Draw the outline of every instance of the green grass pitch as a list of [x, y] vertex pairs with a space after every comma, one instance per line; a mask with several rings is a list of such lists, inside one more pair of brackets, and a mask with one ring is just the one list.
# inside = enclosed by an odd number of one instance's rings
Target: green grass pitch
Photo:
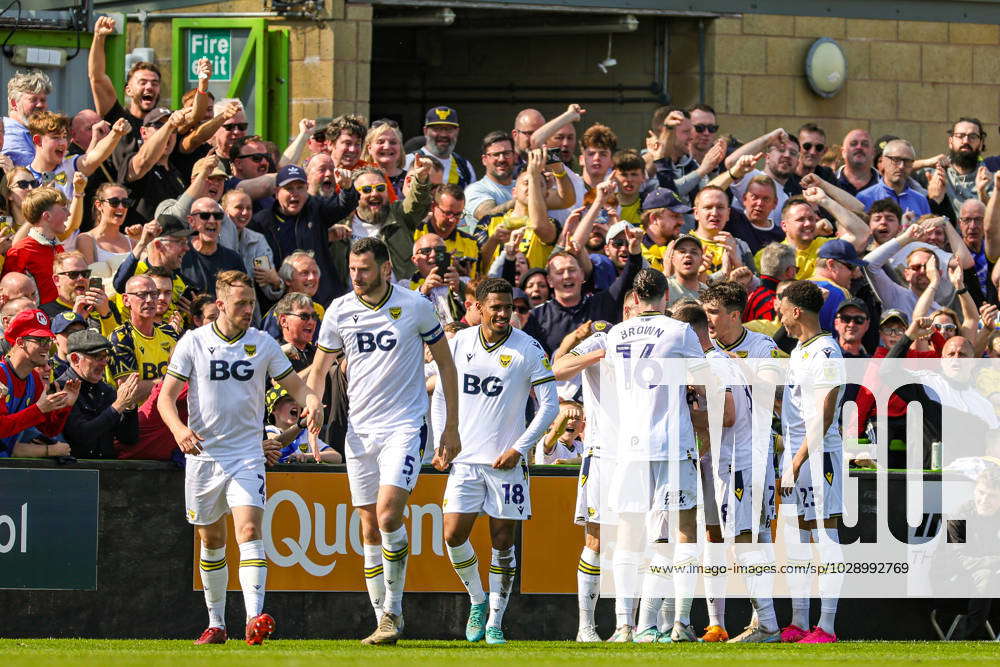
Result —
[[77, 667], [121, 665], [149, 666], [208, 665], [215, 667], [266, 667], [273, 665], [282, 667], [348, 665], [406, 666], [425, 664], [483, 665], [487, 664], [546, 665], [559, 664], [590, 667], [680, 659], [684, 664], [745, 665], [773, 664], [802, 665], [825, 663], [900, 665], [904, 664], [977, 665], [995, 664], [1000, 657], [1000, 644], [989, 642], [843, 642], [832, 645], [799, 646], [789, 645], [624, 645], [513, 641], [501, 648], [456, 641], [403, 640], [397, 647], [363, 647], [356, 641], [273, 640], [258, 648], [231, 639], [226, 646], [195, 647], [190, 641], [156, 640], [88, 640], [0, 639], [0, 665], [7, 667], [34, 665]]

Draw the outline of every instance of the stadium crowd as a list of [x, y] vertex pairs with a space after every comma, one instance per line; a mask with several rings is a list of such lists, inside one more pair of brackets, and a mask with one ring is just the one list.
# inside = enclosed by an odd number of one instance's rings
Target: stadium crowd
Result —
[[[815, 123], [739, 139], [726, 133], [709, 105], [654, 110], [644, 146], [623, 147], [613, 127], [586, 121], [586, 110], [574, 104], [553, 119], [526, 108], [505, 128], [485, 135], [475, 163], [454, 152], [461, 127], [459, 111], [443, 105], [427, 110], [421, 136], [406, 141], [396, 121], [348, 114], [332, 119], [303, 119], [288, 147], [252, 135], [240, 100], [212, 98], [205, 75], [175, 111], [161, 105], [161, 72], [152, 62], [135, 63], [127, 73], [123, 106], [105, 68], [103, 44], [112, 23], [100, 19], [88, 60], [93, 107], [67, 114], [48, 109], [52, 83], [42, 71], [17, 72], [7, 83], [9, 109], [3, 125], [0, 317], [5, 358], [0, 363], [0, 457], [123, 458], [185, 461], [156, 404], [171, 354], [185, 332], [216, 320], [216, 275], [233, 269], [249, 276], [256, 294], [253, 324], [276, 340], [297, 374], [305, 380], [317, 351], [320, 323], [332, 300], [350, 291], [349, 250], [359, 239], [378, 238], [388, 250], [393, 285], [426, 298], [449, 338], [482, 321], [476, 291], [488, 277], [514, 284], [512, 324], [533, 338], [554, 361], [605, 326], [621, 322], [626, 296], [644, 268], [661, 272], [668, 282], [668, 308], [712, 289], [710, 302], [725, 312], [710, 319], [713, 340], [734, 348], [745, 330], [768, 335], [785, 355], [797, 345], [781, 323], [781, 292], [796, 281], [813, 281], [823, 293], [819, 324], [834, 335], [844, 357], [999, 358], [1000, 206], [992, 195], [1000, 183], [1000, 156], [987, 156], [985, 127], [977, 118], [957, 118], [935, 156], [919, 156], [906, 137], [873, 137], [862, 128], [831, 138]], [[535, 463], [579, 463], [584, 453], [584, 405], [579, 381], [560, 381], [558, 414], [535, 449]], [[276, 384], [267, 391], [265, 440], [279, 443], [281, 461], [312, 462], [301, 404]], [[323, 404], [328, 407], [319, 445], [322, 462], [342, 462], [348, 425], [347, 372], [342, 359], [325, 377]], [[889, 467], [905, 466], [906, 395], [889, 404]], [[859, 405], [859, 433], [875, 418], [875, 399], [863, 388], [847, 395]], [[965, 411], [987, 430], [999, 426], [994, 410], [969, 401]], [[932, 466], [934, 430], [925, 428], [924, 467]], [[977, 378], [984, 395], [1000, 393], [989, 374]], [[435, 390], [435, 367], [427, 351], [427, 390]], [[186, 389], [177, 398], [178, 414], [186, 419]], [[934, 404], [937, 395], [920, 392], [911, 399]]]

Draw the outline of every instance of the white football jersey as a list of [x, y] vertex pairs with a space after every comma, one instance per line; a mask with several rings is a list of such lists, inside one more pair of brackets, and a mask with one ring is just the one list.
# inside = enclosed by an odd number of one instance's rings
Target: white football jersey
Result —
[[620, 415], [618, 427], [618, 458], [624, 460], [648, 460], [652, 461], [698, 459], [697, 448], [686, 397], [686, 375], [679, 364], [677, 370], [683, 377], [662, 377], [661, 372], [668, 375], [673, 371], [661, 365], [664, 359], [705, 359], [696, 334], [687, 323], [654, 312], [641, 314], [614, 326], [608, 333], [606, 357], [614, 366], [617, 407]]
[[807, 341], [798, 343], [790, 355], [789, 374], [782, 404], [782, 428], [786, 452], [795, 453], [801, 445], [807, 434], [806, 417], [822, 416], [822, 406], [815, 404], [806, 406], [805, 401], [816, 403], [816, 391], [825, 387], [839, 387], [837, 407], [832, 423], [824, 435], [823, 452], [842, 451], [841, 419], [840, 414], [846, 374], [841, 348], [829, 333], [821, 332]]
[[[588, 453], [600, 457], [602, 444], [610, 444], [610, 438], [614, 437], [614, 424], [605, 423], [607, 420], [601, 418], [603, 412], [608, 409], [608, 405], [601, 406], [601, 371], [602, 363], [598, 363], [583, 370], [580, 374], [582, 378], [583, 403], [586, 425], [584, 441]], [[606, 350], [607, 332], [603, 331], [597, 331], [582, 341], [570, 351], [570, 354], [582, 356], [591, 352], [602, 349]]]
[[343, 349], [346, 356], [350, 424], [355, 433], [367, 434], [407, 427], [421, 427], [428, 408], [428, 402], [425, 383], [423, 343], [433, 344], [444, 335], [431, 303], [420, 294], [389, 285], [386, 295], [378, 304], [369, 304], [352, 292], [335, 299], [325, 313], [317, 341], [318, 349], [329, 352]]
[[214, 322], [188, 332], [179, 341], [172, 355], [166, 373], [188, 383], [188, 426], [204, 439], [201, 445], [204, 452], [187, 457], [216, 461], [223, 465], [253, 466], [263, 461], [262, 441], [264, 413], [264, 401], [268, 376], [280, 380], [294, 371], [291, 364], [273, 337], [255, 328], [249, 328], [244, 334], [233, 339], [224, 338]]
[[[778, 359], [781, 355], [778, 348], [773, 339], [765, 334], [748, 330], [744, 327], [738, 338], [732, 343], [728, 345], [721, 344], [718, 340], [711, 339], [715, 348], [723, 352], [731, 352], [742, 358], [761, 359]], [[759, 371], [765, 365], [758, 364], [753, 367]], [[779, 362], [774, 362], [772, 367], [776, 369], [780, 368]]]
[[[449, 342], [458, 372], [459, 398], [459, 431], [463, 447], [455, 462], [473, 464], [492, 464], [500, 454], [516, 445], [533, 444], [537, 438], [533, 438], [527, 443], [520, 442], [526, 431], [526, 406], [532, 388], [556, 381], [543, 349], [531, 336], [511, 327], [507, 337], [490, 345], [481, 334], [481, 327], [471, 327], [457, 333]], [[434, 433], [443, 433], [444, 398], [443, 389], [440, 381], [435, 388]], [[552, 401], [556, 406], [554, 384], [551, 384]]]
[[715, 374], [724, 381], [727, 393], [732, 395], [735, 411], [735, 420], [732, 426], [722, 427], [719, 445], [719, 465], [717, 474], [724, 474], [732, 467], [738, 470], [749, 468], [752, 464], [752, 438], [753, 432], [751, 388], [735, 363], [726, 353], [713, 349], [706, 354], [710, 366]]

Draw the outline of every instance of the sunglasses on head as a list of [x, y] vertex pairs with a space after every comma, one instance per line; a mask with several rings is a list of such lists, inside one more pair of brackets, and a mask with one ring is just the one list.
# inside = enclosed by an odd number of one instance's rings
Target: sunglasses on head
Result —
[[243, 122], [241, 123], [231, 123], [223, 124], [222, 128], [228, 132], [232, 132], [237, 130], [242, 131], [246, 131], [248, 127], [248, 122]]
[[378, 184], [360, 186], [357, 190], [363, 194], [369, 194], [373, 192], [385, 193], [386, 189], [386, 186], [383, 182]]
[[846, 324], [850, 324], [861, 325], [865, 323], [869, 318], [865, 315], [850, 315], [842, 313], [837, 315], [838, 319], [842, 322]]
[[72, 280], [77, 280], [83, 278], [89, 278], [91, 274], [91, 270], [87, 269], [88, 270], [74, 270], [59, 272], [58, 275], [66, 276]]
[[695, 131], [699, 133], [715, 133], [720, 127], [716, 124], [696, 124], [692, 127], [694, 127]]
[[267, 153], [253, 153], [249, 154], [243, 154], [238, 156], [238, 158], [243, 159], [249, 159], [257, 163], [265, 161], [269, 157]]
[[385, 118], [379, 119], [372, 122], [369, 129], [374, 129], [384, 125], [394, 128], [398, 128], [398, 124], [395, 120]]
[[109, 204], [113, 208], [123, 207], [127, 208], [131, 206], [133, 202], [133, 199], [127, 198], [111, 197], [99, 200], [99, 201]]
[[30, 180], [20, 180], [13, 182], [14, 187], [24, 190], [37, 188], [41, 185], [40, 181], [36, 179]]
[[803, 142], [801, 145], [802, 150], [807, 151], [813, 151], [821, 153], [825, 151], [826, 147], [825, 144], [819, 143]]
[[224, 216], [224, 213], [220, 211], [213, 211], [211, 212], [193, 212], [192, 215], [194, 215], [205, 221], [212, 219], [218, 220], [222, 220]]

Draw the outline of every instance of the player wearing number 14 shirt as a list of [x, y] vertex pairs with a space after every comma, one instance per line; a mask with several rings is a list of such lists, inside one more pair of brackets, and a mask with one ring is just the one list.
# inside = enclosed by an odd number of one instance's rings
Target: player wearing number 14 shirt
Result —
[[346, 355], [349, 405], [348, 428], [345, 440], [346, 462], [352, 501], [361, 516], [365, 579], [378, 623], [376, 630], [362, 642], [369, 645], [395, 644], [402, 630], [402, 602], [408, 553], [408, 538], [402, 515], [419, 474], [427, 433], [425, 420], [428, 404], [424, 374], [423, 346], [426, 342], [438, 367], [445, 397], [447, 414], [434, 464], [444, 470], [460, 449], [457, 409], [457, 384], [453, 359], [431, 302], [412, 291], [392, 286], [388, 249], [380, 239], [369, 237], [353, 243], [347, 262], [354, 291], [333, 300], [323, 319], [307, 384], [319, 393], [338, 350]]
[[[225, 514], [232, 512], [240, 556], [239, 577], [246, 608], [246, 642], [251, 645], [260, 644], [275, 628], [274, 618], [262, 612], [267, 566], [262, 537], [262, 521], [266, 497], [262, 440], [264, 401], [268, 375], [278, 381], [298, 403], [306, 406], [310, 431], [315, 434], [323, 423], [321, 400], [293, 371], [291, 364], [272, 337], [249, 326], [255, 306], [254, 286], [247, 275], [236, 270], [219, 273], [216, 284], [217, 302], [220, 313], [217, 321], [190, 331], [179, 341], [170, 361], [156, 407], [187, 458], [185, 469], [185, 498], [188, 522], [194, 524], [201, 542], [200, 568], [210, 623], [196, 644], [225, 643], [225, 607], [228, 578], [226, 555], [227, 524]], [[188, 425], [179, 419], [176, 401], [186, 382], [188, 386]]]
[[[510, 326], [513, 305], [511, 284], [501, 278], [487, 278], [477, 288], [476, 298], [482, 324], [459, 332], [449, 343], [458, 369], [460, 431], [463, 449], [452, 465], [443, 501], [444, 535], [453, 566], [470, 594], [471, 608], [466, 630], [467, 640], [475, 642], [485, 637], [487, 644], [505, 644], [501, 625], [516, 571], [514, 544], [515, 522], [531, 517], [531, 506], [526, 456], [558, 413], [558, 401], [552, 369], [540, 345], [530, 336]], [[487, 598], [480, 579], [477, 556], [468, 539], [479, 513], [488, 514], [492, 539], [492, 555], [489, 572], [489, 616], [486, 620]], [[444, 394], [437, 388], [431, 407], [437, 433], [444, 414]], [[533, 418], [525, 429], [525, 407], [533, 389], [539, 406]]]

